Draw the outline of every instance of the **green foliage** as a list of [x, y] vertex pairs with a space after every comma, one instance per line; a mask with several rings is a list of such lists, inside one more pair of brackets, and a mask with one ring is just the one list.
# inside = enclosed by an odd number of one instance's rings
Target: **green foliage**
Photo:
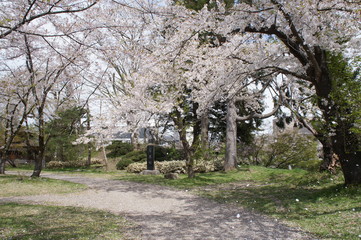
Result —
[[361, 66], [361, 59], [356, 59], [352, 62], [350, 62], [341, 55], [343, 54], [328, 54], [327, 56], [329, 69], [332, 81], [332, 87], [331, 98], [335, 105], [336, 116], [332, 120], [335, 125], [331, 127], [337, 128], [347, 139], [346, 147], [350, 148], [345, 150], [348, 151], [361, 150], [361, 76], [360, 72]]
[[[221, 100], [216, 102], [215, 101], [213, 108], [210, 109], [210, 123], [209, 132], [210, 130], [212, 140], [216, 140], [221, 142], [225, 141], [226, 131], [226, 127], [227, 127], [226, 123], [227, 105], [225, 101]], [[254, 139], [254, 132], [257, 131], [262, 123], [262, 119], [252, 119], [248, 121], [237, 121], [237, 137], [239, 141], [246, 144], [250, 144]], [[239, 115], [247, 115], [251, 113], [247, 110], [245, 102], [237, 102], [236, 105]]]
[[121, 157], [122, 160], [130, 160], [134, 162], [145, 162], [147, 160], [147, 156], [145, 151], [139, 150], [135, 151], [133, 151], [126, 154]]
[[181, 149], [177, 149], [173, 147], [171, 148], [164, 147], [160, 146], [156, 146], [155, 149], [155, 160], [158, 161], [168, 161], [185, 159], [184, 155], [184, 151]]
[[69, 239], [88, 239], [101, 240], [106, 239], [110, 240], [115, 239], [137, 239], [137, 233], [133, 230], [134, 226], [122, 217], [103, 211], [87, 209], [76, 207], [61, 207], [21, 204], [8, 203], [0, 205], [0, 239], [7, 239], [32, 240], [30, 239], [45, 240], [50, 239], [54, 240]]
[[55, 118], [46, 124], [46, 132], [49, 136], [49, 141], [47, 145], [45, 157], [46, 157], [47, 161], [53, 160], [58, 161], [76, 161], [84, 155], [87, 151], [88, 147], [84, 145], [74, 145], [72, 144], [77, 138], [84, 130], [84, 128], [81, 121], [86, 112], [83, 108], [78, 107], [74, 107], [69, 109], [64, 110], [57, 113], [58, 118]]
[[277, 136], [271, 144], [270, 143], [266, 152], [267, 161], [266, 166], [274, 166], [278, 168], [286, 168], [290, 165], [294, 167], [313, 168], [318, 164], [319, 165], [320, 163], [317, 156], [317, 144], [313, 137], [301, 135], [296, 132], [289, 133], [284, 133]]
[[129, 165], [133, 163], [135, 163], [130, 159], [121, 159], [121, 161], [120, 159], [116, 165], [116, 169], [119, 170], [123, 170], [127, 168], [128, 166]]
[[128, 153], [133, 151], [134, 149], [133, 145], [129, 143], [124, 143], [120, 141], [113, 141], [111, 145], [107, 146], [106, 150], [110, 150], [110, 153], [107, 154], [107, 157], [112, 158], [114, 158], [122, 156]]

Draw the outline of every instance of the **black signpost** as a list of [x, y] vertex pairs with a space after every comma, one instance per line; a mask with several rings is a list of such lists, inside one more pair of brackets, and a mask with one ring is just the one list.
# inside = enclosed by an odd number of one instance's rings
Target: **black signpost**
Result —
[[154, 169], [155, 153], [155, 145], [148, 145], [147, 148], [147, 170], [154, 170], [155, 168]]

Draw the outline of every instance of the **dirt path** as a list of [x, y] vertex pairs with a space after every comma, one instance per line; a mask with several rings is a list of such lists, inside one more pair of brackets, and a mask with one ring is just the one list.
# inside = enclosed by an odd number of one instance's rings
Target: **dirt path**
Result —
[[82, 176], [46, 174], [41, 176], [56, 179], [60, 179], [88, 185], [89, 189], [78, 193], [51, 195], [41, 195], [0, 199], [0, 202], [9, 201], [40, 203], [47, 203], [55, 205], [88, 207], [105, 210], [122, 215], [139, 225], [142, 232], [141, 239], [146, 240], [198, 240], [224, 239], [231, 240], [235, 239], [250, 240], [260, 239], [264, 240], [273, 239], [314, 239], [300, 231], [285, 226], [272, 219], [232, 206], [220, 204], [188, 193], [159, 186], [95, 178], [87, 178]]

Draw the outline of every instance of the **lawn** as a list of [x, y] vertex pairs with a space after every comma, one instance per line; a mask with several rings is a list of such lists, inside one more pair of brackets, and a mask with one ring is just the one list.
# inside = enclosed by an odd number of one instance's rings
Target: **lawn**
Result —
[[0, 192], [0, 197], [24, 196], [29, 195], [47, 194], [58, 193], [67, 193], [79, 191], [83, 190], [87, 188], [85, 185], [68, 182], [66, 181], [56, 180], [45, 178], [31, 178], [20, 174], [16, 175], [0, 175], [0, 185], [2, 189]]
[[50, 239], [54, 240], [69, 239], [88, 240], [107, 239], [111, 240], [118, 239], [136, 239], [137, 234], [135, 233], [136, 227], [128, 222], [123, 218], [104, 211], [92, 210], [76, 207], [65, 207], [45, 206], [8, 203], [6, 204], [0, 204], [0, 239], [35, 240], [46, 240]]
[[[6, 203], [0, 203], [0, 239], [34, 240], [51, 239], [90, 239], [137, 239], [137, 235], [135, 226], [120, 216], [114, 215], [105, 211], [93, 210], [76, 207], [62, 207], [22, 204], [8, 202]], [[0, 176], [0, 187], [1, 185], [0, 197], [11, 197], [32, 195], [39, 194], [59, 194], [77, 192], [88, 188], [84, 185], [65, 181], [42, 178], [31, 178], [20, 174], [18, 175], [10, 175]]]
[[261, 167], [250, 167], [249, 170], [235, 171], [228, 173], [219, 172], [198, 174], [195, 179], [187, 179], [185, 175], [176, 180], [168, 180], [160, 176], [149, 176], [130, 174], [120, 175], [117, 179], [163, 185], [190, 190], [202, 196], [224, 203], [235, 204], [270, 216], [295, 227], [299, 227], [321, 238], [328, 239], [361, 239], [361, 189], [356, 187], [346, 189], [343, 185], [343, 179], [341, 175], [332, 175], [325, 173], [316, 173], [298, 169], [292, 170], [273, 169]]

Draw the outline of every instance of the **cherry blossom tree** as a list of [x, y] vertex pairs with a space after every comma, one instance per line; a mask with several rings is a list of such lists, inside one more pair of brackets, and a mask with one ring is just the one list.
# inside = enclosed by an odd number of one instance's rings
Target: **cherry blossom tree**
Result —
[[0, 116], [1, 124], [4, 129], [4, 144], [0, 149], [2, 153], [0, 163], [0, 174], [5, 174], [5, 164], [9, 157], [9, 151], [14, 139], [19, 132], [22, 128], [24, 122], [28, 116], [32, 111], [34, 106], [30, 100], [31, 91], [32, 87], [22, 83], [15, 85], [10, 86], [13, 82], [9, 80], [17, 74], [13, 73], [14, 75], [6, 78], [4, 77], [1, 81], [1, 99], [4, 100], [0, 104], [3, 114]]
[[[1, 26], [2, 31], [0, 41], [1, 65], [1, 77], [18, 87], [28, 86], [27, 96], [31, 105], [23, 110], [28, 114], [30, 108], [38, 131], [38, 152], [34, 171], [32, 176], [39, 177], [43, 166], [48, 137], [45, 133], [45, 122], [54, 117], [59, 108], [76, 104], [75, 94], [83, 84], [79, 81], [92, 75], [87, 69], [91, 60], [86, 55], [94, 40], [90, 36], [90, 29], [84, 30], [83, 11], [90, 9], [97, 2], [85, 1], [13, 1], [7, 3], [7, 11], [2, 13], [2, 17], [6, 20]], [[22, 117], [22, 122], [27, 122], [28, 115]]]
[[14, 32], [22, 32], [30, 34], [39, 34], [35, 31], [29, 31], [28, 29], [24, 29], [23, 26], [35, 21], [45, 19], [52, 16], [57, 15], [61, 15], [81, 12], [89, 9], [95, 5], [98, 1], [96, 0], [92, 1], [84, 0], [80, 1], [62, 0], [53, 0], [49, 1], [41, 0], [13, 0], [11, 1], [2, 1], [0, 4], [1, 8], [0, 15], [0, 39], [4, 38]]
[[332, 77], [327, 64], [328, 58], [326, 51], [343, 52], [356, 50], [353, 54], [359, 54], [358, 50], [360, 29], [359, 12], [358, 13], [359, 3], [352, 1], [310, 1], [306, 4], [302, 1], [254, 1], [250, 4], [237, 5], [224, 23], [224, 27], [228, 26], [227, 32], [240, 33], [260, 34], [275, 38], [288, 53], [287, 55], [293, 58], [292, 64], [282, 65], [281, 63], [265, 66], [265, 68], [272, 68], [282, 73], [290, 75], [302, 81], [310, 83], [315, 89], [317, 97], [317, 104], [327, 125], [328, 131], [331, 137], [334, 151], [339, 156], [345, 179], [345, 184], [361, 184], [361, 154], [358, 148], [358, 143], [349, 127], [344, 126], [341, 122], [337, 123], [338, 107], [332, 99], [330, 94], [333, 90]]

